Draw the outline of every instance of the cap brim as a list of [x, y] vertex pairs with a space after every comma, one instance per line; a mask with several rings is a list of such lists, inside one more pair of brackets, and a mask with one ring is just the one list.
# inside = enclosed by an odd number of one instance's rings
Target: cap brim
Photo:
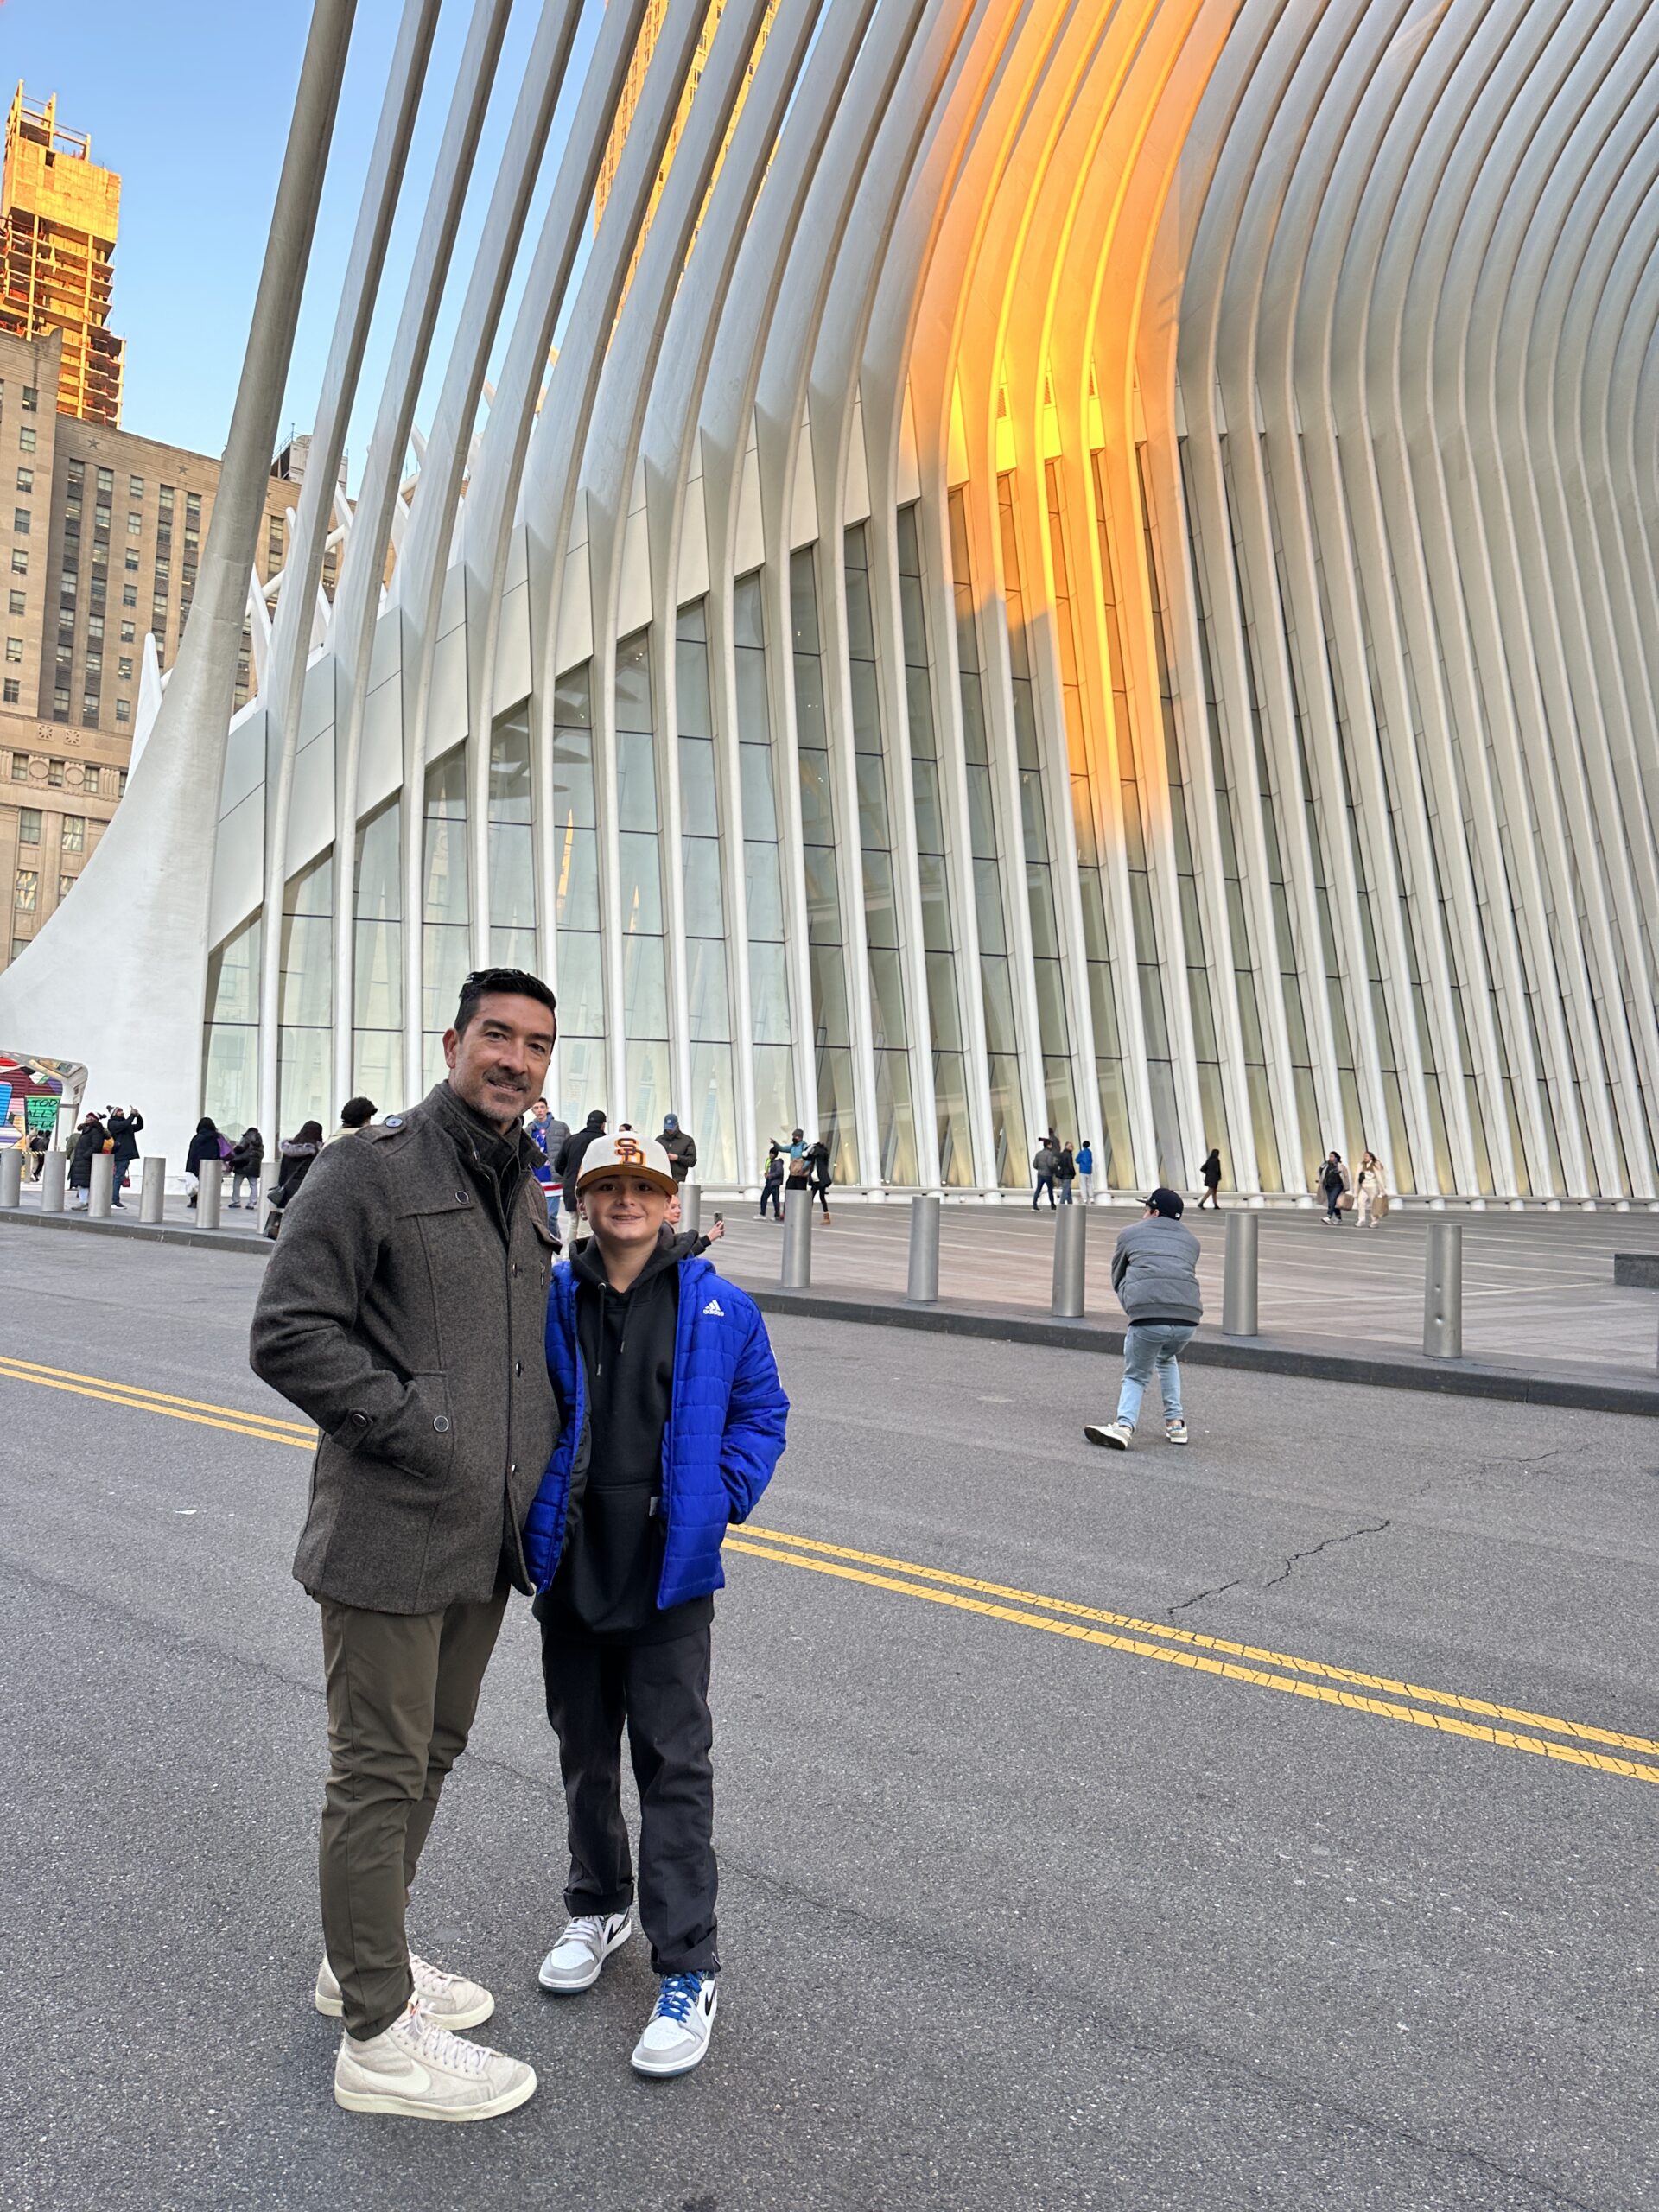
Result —
[[597, 1170], [579, 1179], [575, 1187], [577, 1195], [601, 1180], [625, 1175], [645, 1179], [670, 1197], [675, 1195], [678, 1187], [671, 1175], [664, 1175], [645, 1165], [626, 1166], [613, 1164]]

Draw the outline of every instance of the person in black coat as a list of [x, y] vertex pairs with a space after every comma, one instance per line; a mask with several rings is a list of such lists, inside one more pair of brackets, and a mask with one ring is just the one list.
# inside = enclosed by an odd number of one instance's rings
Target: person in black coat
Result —
[[244, 1202], [239, 1194], [243, 1182], [247, 1184], [246, 1206], [250, 1211], [257, 1208], [258, 1186], [263, 1171], [264, 1145], [262, 1134], [257, 1128], [248, 1127], [233, 1147], [226, 1166], [232, 1179], [232, 1195], [228, 1204], [232, 1209], [240, 1209]]
[[184, 1174], [188, 1194], [188, 1205], [193, 1209], [198, 1203], [200, 1170], [203, 1162], [220, 1160], [219, 1135], [216, 1125], [210, 1118], [205, 1116], [199, 1121], [188, 1150]]
[[817, 1197], [825, 1224], [832, 1225], [826, 1192], [834, 1182], [829, 1147], [821, 1137], [808, 1147], [805, 1157], [810, 1190]]
[[88, 1203], [93, 1158], [103, 1152], [107, 1138], [107, 1131], [102, 1121], [95, 1115], [88, 1115], [79, 1127], [67, 1171], [67, 1183], [79, 1195], [75, 1203], [83, 1209]]
[[1203, 1210], [1206, 1205], [1213, 1210], [1218, 1210], [1218, 1189], [1222, 1176], [1222, 1167], [1218, 1149], [1212, 1148], [1202, 1164], [1199, 1173], [1205, 1192], [1204, 1198], [1200, 1199], [1198, 1210]]
[[133, 1164], [139, 1154], [138, 1135], [144, 1127], [143, 1116], [131, 1106], [111, 1109], [106, 1126], [108, 1136], [113, 1141], [112, 1205], [118, 1208], [122, 1206], [121, 1192]]
[[302, 1185], [325, 1142], [321, 1123], [314, 1119], [303, 1123], [293, 1139], [280, 1141], [279, 1152], [282, 1166], [277, 1185], [270, 1195], [270, 1204], [280, 1211], [288, 1205]]
[[562, 1164], [557, 1168], [563, 1178], [563, 1204], [564, 1211], [575, 1219], [577, 1212], [576, 1185], [583, 1160], [589, 1147], [606, 1132], [607, 1116], [603, 1109], [594, 1109], [588, 1114], [584, 1127], [569, 1136], [563, 1148]]

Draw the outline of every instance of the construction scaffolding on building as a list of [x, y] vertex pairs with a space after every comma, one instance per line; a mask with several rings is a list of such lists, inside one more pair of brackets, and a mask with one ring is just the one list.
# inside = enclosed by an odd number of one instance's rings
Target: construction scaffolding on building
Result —
[[124, 341], [107, 328], [119, 210], [120, 177], [92, 162], [90, 137], [57, 126], [55, 96], [43, 103], [29, 100], [19, 82], [8, 113], [0, 183], [0, 330], [29, 340], [54, 330], [64, 335], [58, 411], [105, 428], [120, 427]]

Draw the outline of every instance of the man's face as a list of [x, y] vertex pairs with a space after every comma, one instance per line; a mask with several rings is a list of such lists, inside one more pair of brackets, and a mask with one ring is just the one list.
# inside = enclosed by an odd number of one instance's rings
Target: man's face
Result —
[[518, 1122], [543, 1080], [557, 1033], [555, 1014], [537, 1000], [503, 992], [485, 996], [465, 1031], [448, 1030], [442, 1040], [451, 1086], [462, 1100], [504, 1132]]
[[626, 1251], [653, 1244], [666, 1218], [671, 1201], [667, 1193], [647, 1177], [619, 1170], [583, 1185], [580, 1199], [602, 1251]]
[[537, 1099], [532, 1109], [532, 1118], [537, 1126], [544, 1124], [549, 1118], [549, 1109], [544, 1099]]

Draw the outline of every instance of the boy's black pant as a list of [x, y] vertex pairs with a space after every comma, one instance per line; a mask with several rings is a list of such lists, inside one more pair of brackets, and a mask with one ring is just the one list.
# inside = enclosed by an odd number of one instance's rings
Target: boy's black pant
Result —
[[639, 1879], [639, 1916], [657, 1974], [717, 1970], [716, 1865], [713, 1845], [712, 1720], [708, 1702], [712, 1630], [708, 1625], [668, 1643], [610, 1643], [543, 1631], [543, 1658], [548, 1713], [557, 1736], [567, 1804], [570, 1866], [564, 1902], [572, 1916], [620, 1913], [634, 1901], [634, 1880], [621, 1802], [621, 1738], [625, 1719], [641, 1808]]

